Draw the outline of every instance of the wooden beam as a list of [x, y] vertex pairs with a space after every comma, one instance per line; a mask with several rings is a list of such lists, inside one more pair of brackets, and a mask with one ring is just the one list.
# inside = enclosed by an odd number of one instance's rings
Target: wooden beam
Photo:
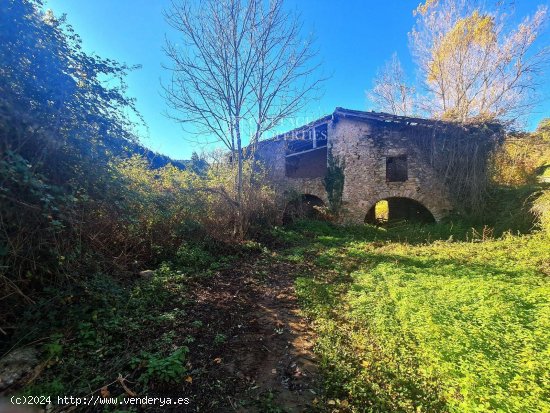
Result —
[[300, 152], [289, 154], [286, 155], [287, 158], [290, 157], [301, 155], [303, 154], [317, 150], [326, 148], [326, 146], [321, 146], [323, 147], [319, 147], [311, 149], [310, 149]]
[[317, 146], [316, 134], [316, 130], [317, 129], [313, 128], [313, 148], [316, 148]]

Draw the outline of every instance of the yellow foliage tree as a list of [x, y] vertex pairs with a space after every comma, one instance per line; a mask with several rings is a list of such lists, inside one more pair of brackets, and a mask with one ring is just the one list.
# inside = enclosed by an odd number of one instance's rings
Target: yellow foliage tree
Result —
[[536, 51], [537, 41], [547, 20], [548, 6], [540, 6], [533, 16], [525, 18], [516, 28], [507, 24], [505, 6], [498, 5], [492, 10], [486, 9], [481, 1], [451, 0], [427, 0], [416, 8], [417, 23], [410, 34], [412, 50], [424, 79], [425, 94], [420, 106], [432, 116], [459, 121], [486, 120], [514, 121], [527, 113], [535, 102], [536, 86], [544, 67], [550, 59], [550, 48], [543, 47]]

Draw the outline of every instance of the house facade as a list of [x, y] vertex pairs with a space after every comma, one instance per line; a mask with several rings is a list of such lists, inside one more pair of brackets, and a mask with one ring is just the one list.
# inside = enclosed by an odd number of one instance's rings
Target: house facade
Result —
[[337, 108], [333, 113], [294, 130], [258, 144], [256, 155], [266, 166], [272, 178], [282, 190], [299, 197], [303, 202], [329, 206], [329, 195], [326, 188], [326, 178], [332, 165], [336, 165], [343, 173], [344, 181], [341, 196], [340, 218], [342, 222], [359, 223], [376, 221], [375, 206], [381, 201], [387, 201], [389, 219], [420, 219], [424, 221], [439, 221], [452, 211], [451, 197], [442, 177], [433, 167], [432, 163], [420, 147], [414, 144], [417, 134], [429, 134], [436, 121], [396, 116], [382, 113], [366, 112]]

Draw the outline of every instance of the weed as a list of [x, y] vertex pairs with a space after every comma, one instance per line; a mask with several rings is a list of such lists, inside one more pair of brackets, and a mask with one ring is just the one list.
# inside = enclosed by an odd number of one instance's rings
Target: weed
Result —
[[525, 236], [506, 235], [500, 238], [482, 237], [483, 229], [472, 231], [463, 226], [448, 224], [383, 229], [367, 226], [339, 228], [326, 223], [299, 222], [289, 230], [304, 234], [298, 246], [291, 247], [283, 257], [292, 261], [296, 255], [312, 257], [309, 268], [296, 281], [296, 289], [305, 313], [313, 319], [318, 338], [316, 348], [323, 370], [327, 397], [349, 400], [352, 412], [371, 411], [547, 411], [550, 407], [544, 391], [550, 360], [546, 348], [549, 341], [550, 282], [546, 273], [550, 255], [547, 236], [541, 233]]
[[213, 256], [201, 246], [196, 244], [191, 244], [185, 243], [180, 246], [176, 253], [175, 263], [180, 267], [187, 270], [196, 271], [208, 269], [215, 260]]
[[46, 358], [49, 360], [54, 359], [59, 359], [63, 352], [63, 347], [62, 342], [63, 336], [58, 333], [52, 335], [50, 339], [51, 341], [44, 345], [44, 350], [46, 354]]
[[275, 399], [275, 395], [272, 390], [268, 390], [270, 391], [263, 392], [258, 399], [257, 403], [260, 411], [264, 413], [285, 413], [286, 411], [280, 406], [276, 403]]
[[141, 366], [145, 368], [145, 371], [140, 376], [139, 381], [146, 384], [152, 379], [159, 382], [170, 383], [175, 383], [179, 381], [187, 371], [187, 369], [184, 364], [188, 351], [188, 347], [182, 347], [167, 356], [162, 356], [156, 353], [142, 352], [139, 357], [134, 358], [131, 363], [135, 366]]
[[214, 344], [216, 345], [220, 345], [226, 342], [227, 338], [227, 336], [221, 333], [217, 333], [215, 337], [214, 338]]

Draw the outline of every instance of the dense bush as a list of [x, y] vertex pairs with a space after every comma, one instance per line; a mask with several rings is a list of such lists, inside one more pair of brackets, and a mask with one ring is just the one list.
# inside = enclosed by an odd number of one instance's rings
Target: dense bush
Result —
[[509, 133], [502, 145], [498, 147], [491, 157], [491, 182], [482, 213], [477, 221], [494, 227], [497, 234], [509, 230], [525, 233], [533, 230], [541, 218], [540, 208], [533, 208], [546, 184], [544, 176], [546, 170], [550, 165], [550, 148], [549, 119], [542, 121], [535, 132], [529, 133]]
[[534, 133], [512, 134], [508, 136], [504, 142], [495, 153], [492, 160], [493, 172], [493, 181], [497, 184], [509, 186], [516, 186], [535, 183], [542, 172], [542, 169], [550, 164], [550, 138], [547, 138], [545, 132], [545, 121], [542, 122]]
[[[201, 215], [200, 221], [210, 233], [217, 238], [228, 239], [238, 235], [236, 226], [238, 209], [234, 200], [237, 199], [235, 186], [236, 174], [236, 165], [226, 161], [225, 157], [215, 154], [210, 161], [210, 165], [202, 186], [195, 187], [196, 193], [203, 193], [206, 201], [206, 208]], [[243, 164], [243, 181], [242, 206], [241, 211], [243, 215], [241, 220], [244, 233], [250, 235], [261, 228], [276, 222], [277, 216], [277, 194], [270, 181], [266, 170], [262, 165], [246, 159]]]
[[[0, 2], [0, 170], [0, 327], [16, 325], [23, 304], [33, 303], [45, 286], [58, 286], [99, 273], [119, 276], [132, 273], [175, 257], [185, 243], [213, 239], [228, 241], [233, 236], [236, 210], [233, 191], [236, 170], [224, 157], [211, 160], [210, 165], [195, 155], [182, 171], [182, 162], [161, 162], [164, 166], [153, 170], [150, 158], [139, 145], [132, 119], [140, 119], [132, 99], [126, 95], [125, 75], [132, 67], [82, 52], [80, 39], [66, 22], [43, 10], [41, 0], [9, 0]], [[274, 204], [274, 193], [266, 183], [264, 172], [247, 163], [245, 170], [244, 220], [248, 230], [269, 221]], [[129, 156], [134, 151], [140, 155]]]
[[[93, 262], [90, 252], [84, 248], [89, 238], [82, 230], [90, 199], [102, 202], [110, 181], [106, 169], [112, 153], [121, 151], [125, 145], [135, 140], [132, 125], [124, 110], [133, 111], [133, 101], [125, 95], [124, 77], [129, 67], [82, 52], [79, 38], [69, 26], [49, 13], [41, 13], [42, 2], [7, 0], [0, 4], [0, 165], [0, 212], [0, 258], [2, 297], [8, 298], [1, 303], [14, 311], [13, 302], [22, 299], [31, 302], [30, 293], [60, 279], [60, 275], [78, 276], [82, 261]], [[13, 311], [1, 311], [4, 318]], [[110, 77], [116, 80], [110, 83], [103, 80]]]
[[533, 213], [537, 216], [542, 230], [549, 234], [550, 234], [550, 190], [546, 190], [541, 192], [534, 202], [532, 209]]

